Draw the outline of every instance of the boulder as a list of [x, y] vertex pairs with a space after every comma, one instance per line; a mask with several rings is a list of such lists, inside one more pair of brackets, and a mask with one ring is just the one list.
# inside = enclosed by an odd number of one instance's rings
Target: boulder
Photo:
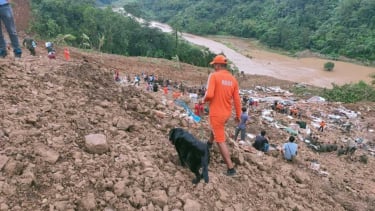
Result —
[[59, 157], [60, 156], [58, 152], [50, 148], [49, 147], [42, 144], [37, 144], [35, 145], [34, 146], [34, 150], [37, 155], [41, 156], [44, 161], [48, 162], [53, 164], [56, 163]]
[[108, 142], [107, 144], [106, 136], [102, 134], [90, 134], [85, 136], [85, 145], [89, 153], [97, 154], [101, 154], [107, 152], [109, 149]]
[[122, 118], [120, 119], [119, 119], [116, 125], [117, 129], [121, 130], [126, 131], [132, 126], [133, 126], [133, 124], [131, 120], [129, 119]]
[[160, 207], [165, 207], [163, 206], [167, 205], [168, 201], [168, 197], [165, 191], [163, 190], [154, 190], [156, 191], [152, 191], [151, 201], [156, 205]]

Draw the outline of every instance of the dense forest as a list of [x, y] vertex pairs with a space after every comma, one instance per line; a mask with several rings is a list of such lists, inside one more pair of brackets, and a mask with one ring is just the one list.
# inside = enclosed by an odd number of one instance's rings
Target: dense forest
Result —
[[221, 34], [258, 39], [263, 43], [273, 48], [280, 48], [294, 52], [307, 49], [327, 55], [335, 59], [341, 56], [360, 60], [366, 63], [374, 64], [375, 58], [375, 0], [369, 0], [157, 0], [138, 0], [138, 6], [151, 18], [168, 23], [178, 30], [204, 35], [213, 34]]
[[[31, 30], [39, 35], [44, 39], [49, 39], [54, 40], [56, 44], [64, 43], [81, 48], [92, 49], [98, 50], [102, 52], [132, 56], [142, 56], [171, 59], [177, 57], [179, 61], [199, 66], [207, 66], [213, 55], [209, 50], [194, 46], [186, 42], [171, 34], [167, 34], [158, 29], [148, 27], [137, 22], [134, 18], [126, 17], [117, 13], [113, 12], [111, 8], [100, 9], [95, 7], [96, 0], [33, 0], [32, 4], [34, 21]], [[109, 1], [102, 3], [111, 3]]]

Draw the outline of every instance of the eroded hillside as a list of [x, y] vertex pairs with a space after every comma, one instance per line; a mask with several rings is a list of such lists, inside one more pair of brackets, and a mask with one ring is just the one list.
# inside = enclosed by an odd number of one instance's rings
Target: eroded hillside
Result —
[[[0, 210], [216, 210], [374, 210], [375, 181], [372, 176], [374, 172], [374, 159], [368, 151], [359, 149], [353, 159], [346, 157], [337, 157], [335, 153], [315, 153], [302, 142], [298, 142], [300, 151], [297, 163], [291, 164], [283, 161], [277, 150], [268, 155], [247, 152], [230, 138], [228, 143], [239, 174], [235, 178], [224, 176], [225, 166], [216, 147], [210, 152], [212, 157], [209, 169], [210, 182], [206, 184], [202, 182], [195, 186], [191, 183], [192, 173], [179, 165], [176, 152], [167, 139], [169, 129], [176, 126], [185, 128], [202, 140], [207, 140], [207, 117], [197, 124], [190, 124], [183, 116], [184, 111], [173, 103], [172, 95], [164, 96], [162, 92], [146, 92], [143, 82], [140, 87], [121, 85], [113, 81], [113, 69], [120, 69], [122, 75], [131, 75], [143, 72], [153, 73], [177, 81], [183, 80], [187, 86], [199, 86], [207, 77], [208, 69], [201, 69], [185, 64], [178, 65], [170, 61], [144, 58], [131, 58], [102, 54], [83, 53], [72, 49], [73, 61], [49, 60], [40, 52], [41, 57], [26, 56], [20, 60], [15, 61], [10, 57], [0, 61], [0, 128]], [[262, 129], [266, 129], [273, 144], [280, 146], [288, 136], [287, 132], [278, 128], [264, 120], [261, 111], [270, 107], [265, 101], [259, 105], [256, 112], [251, 112], [251, 121], [248, 132], [255, 135]], [[244, 87], [251, 88], [258, 84], [266, 86], [277, 85], [287, 89], [292, 83], [256, 76], [241, 81]], [[85, 144], [85, 137], [91, 134], [102, 134], [106, 138], [108, 150], [101, 154], [96, 153]], [[361, 134], [359, 130], [347, 135], [333, 125], [326, 133], [318, 135], [321, 141], [335, 141], [339, 144], [342, 138], [353, 138]], [[361, 124], [374, 119], [374, 105], [370, 104], [352, 105], [351, 109], [362, 112]], [[327, 113], [337, 108], [337, 104], [314, 105], [306, 104], [306, 113], [302, 118], [310, 123], [310, 111], [319, 110]], [[293, 121], [283, 114], [275, 113], [272, 117], [286, 124]], [[318, 172], [310, 169], [311, 160], [318, 160], [322, 169]], [[258, 97], [268, 97], [276, 94], [261, 90], [257, 92]], [[360, 162], [359, 157], [365, 153], [369, 159], [366, 165]], [[230, 121], [227, 131], [229, 138], [234, 130], [234, 124]], [[186, 102], [190, 102], [187, 97], [182, 97]]]

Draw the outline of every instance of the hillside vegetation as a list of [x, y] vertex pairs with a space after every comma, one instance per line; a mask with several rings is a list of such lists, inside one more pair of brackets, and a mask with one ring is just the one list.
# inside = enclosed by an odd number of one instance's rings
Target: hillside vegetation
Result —
[[177, 56], [179, 61], [199, 66], [207, 66], [213, 55], [208, 50], [193, 46], [175, 36], [164, 33], [158, 29], [146, 27], [142, 25], [132, 18], [121, 15], [113, 12], [111, 8], [101, 9], [95, 7], [95, 0], [76, 1], [72, 0], [36, 0], [32, 1], [33, 13], [35, 19], [32, 26], [32, 31], [40, 35], [42, 39], [55, 39], [56, 44], [63, 42], [76, 47], [98, 50], [102, 52], [130, 56], [143, 56], [170, 59]]
[[170, 24], [179, 30], [199, 34], [227, 34], [249, 38], [256, 38], [268, 46], [275, 48], [280, 48], [291, 51], [298, 51], [304, 49], [309, 49], [336, 58], [343, 56], [374, 64], [375, 56], [375, 1], [371, 0], [254, 0], [234, 0], [230, 1], [218, 0], [161, 0], [156, 4], [151, 0], [139, 0], [138, 6], [151, 17]]

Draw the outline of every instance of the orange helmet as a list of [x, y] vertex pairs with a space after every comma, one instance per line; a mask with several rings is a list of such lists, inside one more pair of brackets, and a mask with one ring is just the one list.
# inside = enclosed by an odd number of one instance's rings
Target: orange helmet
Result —
[[211, 65], [216, 64], [227, 64], [227, 60], [225, 56], [223, 55], [219, 55], [215, 56], [212, 62], [210, 62]]

